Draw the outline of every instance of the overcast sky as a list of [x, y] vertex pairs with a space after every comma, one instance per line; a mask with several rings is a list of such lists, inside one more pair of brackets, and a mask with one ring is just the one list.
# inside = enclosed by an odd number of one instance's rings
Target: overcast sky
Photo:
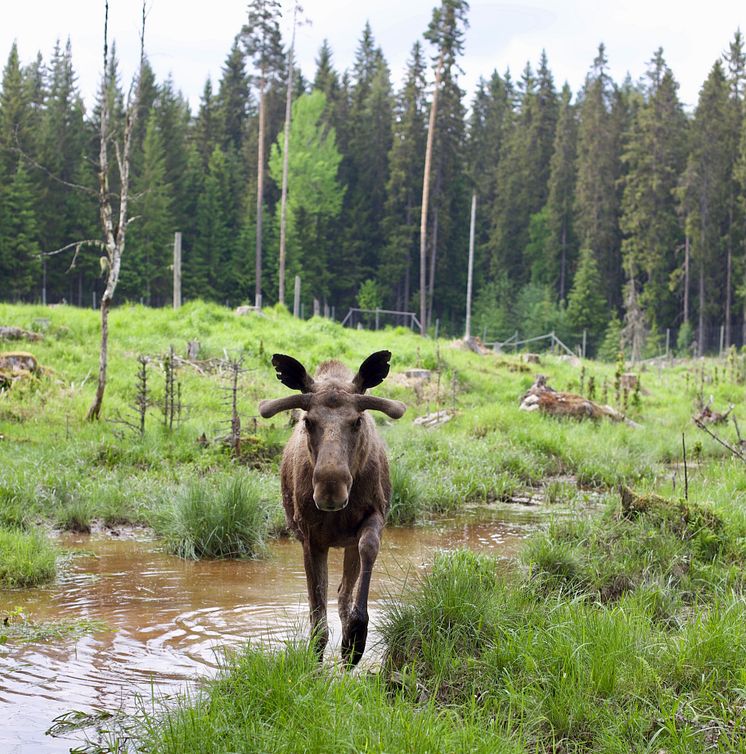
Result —
[[[660, 45], [681, 87], [679, 92], [686, 105], [696, 104], [697, 94], [715, 59], [723, 53], [737, 28], [746, 29], [746, 2], [714, 0], [705, 3], [688, 0], [624, 0], [614, 3], [591, 0], [536, 0], [526, 3], [475, 2], [471, 3], [461, 82], [469, 102], [479, 75], [487, 77], [494, 68], [519, 75], [528, 59], [534, 64], [545, 48], [558, 89], [566, 79], [575, 93], [580, 87], [601, 40], [605, 43], [612, 76], [619, 81], [629, 72], [635, 80], [643, 75], [654, 50]], [[196, 108], [207, 75], [217, 81], [231, 42], [246, 18], [246, 0], [210, 0], [206, 3], [189, 3], [182, 0], [149, 0], [145, 48], [159, 80], [171, 73], [177, 86]], [[376, 41], [383, 49], [396, 83], [400, 82], [411, 47], [427, 27], [435, 0], [302, 0], [305, 16], [313, 22], [299, 30], [297, 46], [300, 65], [307, 79], [313, 76], [317, 51], [324, 37], [329, 39], [338, 71], [351, 65], [365, 19], [370, 21]], [[56, 40], [70, 37], [79, 84], [87, 103], [91, 102], [100, 71], [103, 0], [0, 0], [0, 55], [4, 61], [15, 38], [23, 63], [29, 62], [39, 49], [47, 60]], [[117, 44], [125, 76], [131, 75], [137, 56], [140, 0], [110, 0], [110, 27]], [[289, 23], [284, 23], [283, 34], [289, 39]]]

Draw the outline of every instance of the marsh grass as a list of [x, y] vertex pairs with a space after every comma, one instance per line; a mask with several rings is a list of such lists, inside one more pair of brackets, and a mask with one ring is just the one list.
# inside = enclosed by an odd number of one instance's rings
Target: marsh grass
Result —
[[109, 627], [102, 621], [86, 618], [47, 620], [37, 621], [27, 616], [19, 609], [15, 609], [3, 617], [2, 625], [0, 625], [0, 644], [13, 643], [47, 642], [74, 639], [85, 634], [105, 630]]
[[478, 699], [479, 715], [503, 733], [522, 741], [525, 751], [619, 752], [659, 750], [674, 752], [704, 751], [709, 744], [724, 751], [741, 751], [746, 744], [741, 686], [746, 648], [746, 603], [730, 591], [716, 595], [681, 624], [666, 624], [657, 619], [655, 602], [644, 589], [627, 593], [611, 604], [574, 599], [561, 591], [546, 594], [535, 590], [531, 584], [496, 575], [496, 563], [490, 559], [467, 551], [443, 554], [419, 586], [404, 602], [390, 606], [382, 628], [386, 648], [385, 675], [397, 684], [403, 673], [410, 679], [411, 703], [424, 693], [449, 709], [469, 712]]
[[173, 502], [164, 506], [156, 521], [156, 530], [164, 540], [168, 550], [182, 558], [190, 559], [211, 558], [255, 558], [263, 553], [272, 518], [265, 489], [256, 478], [243, 473], [211, 479], [190, 481], [179, 489]]
[[179, 706], [162, 714], [144, 714], [138, 742], [147, 751], [160, 754], [190, 752], [275, 752], [279, 754], [296, 754], [300, 752], [409, 752], [420, 754], [435, 752], [477, 752], [501, 754], [517, 754], [523, 750], [518, 741], [511, 740], [478, 717], [442, 708], [433, 700], [413, 707], [401, 693], [393, 692], [378, 674], [352, 674], [332, 668], [320, 667], [315, 655], [306, 647], [291, 647], [274, 655], [251, 647], [228, 663], [219, 679], [208, 683], [206, 692], [195, 698], [183, 699]]
[[16, 529], [0, 529], [0, 589], [38, 586], [53, 580], [56, 574], [58, 551], [41, 531], [33, 531], [27, 532]]

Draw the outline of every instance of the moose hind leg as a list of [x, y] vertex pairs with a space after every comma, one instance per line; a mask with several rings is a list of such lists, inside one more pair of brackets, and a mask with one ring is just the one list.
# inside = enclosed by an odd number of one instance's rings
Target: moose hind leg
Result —
[[368, 629], [368, 616], [367, 605], [372, 571], [380, 546], [381, 531], [384, 523], [382, 517], [376, 514], [369, 519], [361, 529], [358, 544], [360, 575], [354, 602], [346, 623], [343, 627], [343, 633], [341, 649], [342, 657], [349, 666], [355, 666], [361, 658], [366, 645]]
[[320, 661], [323, 659], [324, 651], [328, 642], [329, 634], [327, 623], [327, 587], [328, 583], [327, 560], [328, 549], [314, 548], [305, 540], [303, 549], [304, 555], [304, 563], [307, 585], [311, 631], [311, 641]]

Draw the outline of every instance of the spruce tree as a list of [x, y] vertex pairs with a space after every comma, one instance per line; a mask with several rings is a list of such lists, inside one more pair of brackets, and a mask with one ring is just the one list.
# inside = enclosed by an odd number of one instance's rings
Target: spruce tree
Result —
[[603, 294], [602, 277], [596, 260], [596, 256], [592, 250], [585, 248], [580, 251], [578, 267], [574, 279], [572, 288], [568, 296], [567, 315], [568, 324], [574, 329], [574, 334], [578, 337], [582, 335], [583, 330], [587, 330], [589, 344], [592, 352], [603, 337], [609, 318], [609, 308]]
[[683, 242], [683, 231], [678, 215], [675, 192], [685, 165], [687, 121], [677, 94], [678, 86], [659, 49], [651, 61], [647, 74], [643, 101], [635, 114], [623, 161], [627, 168], [622, 203], [621, 228], [625, 235], [622, 246], [628, 285], [640, 290], [639, 304], [653, 329], [665, 328], [676, 320], [677, 303], [670, 290], [669, 280], [676, 266], [676, 250]]
[[3, 187], [0, 193], [0, 278], [3, 282], [3, 290], [2, 297], [12, 300], [31, 300], [38, 291], [40, 267], [39, 254], [39, 234], [34, 209], [35, 199], [32, 184], [26, 171], [23, 162], [19, 162], [10, 183]]
[[576, 109], [571, 102], [572, 96], [569, 86], [566, 82], [563, 87], [551, 161], [548, 187], [547, 212], [547, 221], [549, 229], [548, 251], [550, 274], [559, 300], [564, 301], [567, 295], [577, 251], [574, 229], [574, 200], [576, 179], [577, 151], [577, 118]]
[[389, 178], [386, 190], [386, 202], [383, 226], [385, 240], [378, 275], [384, 293], [386, 305], [397, 310], [409, 310], [413, 284], [413, 272], [416, 268], [418, 220], [422, 175], [421, 169], [425, 145], [425, 63], [419, 41], [413, 47], [409, 61], [405, 83], [396, 100], [392, 145], [388, 156]]
[[159, 127], [157, 113], [152, 110], [147, 123], [143, 149], [141, 174], [133, 180], [134, 197], [132, 203], [133, 216], [137, 217], [130, 230], [128, 241], [128, 261], [121, 274], [120, 283], [122, 294], [134, 300], [142, 298], [147, 305], [165, 305], [171, 290], [171, 243], [174, 230], [171, 187], [166, 178], [166, 171], [164, 139]]
[[701, 90], [691, 129], [691, 145], [683, 182], [683, 201], [687, 211], [687, 230], [691, 238], [691, 257], [697, 284], [698, 314], [698, 354], [703, 354], [706, 343], [705, 327], [714, 319], [722, 315], [721, 305], [725, 279], [725, 260], [724, 237], [728, 230], [729, 211], [731, 158], [728, 129], [730, 107], [728, 85], [721, 61], [717, 60]]
[[607, 72], [607, 61], [604, 46], [600, 45], [591, 70], [586, 78], [579, 108], [579, 117], [575, 228], [581, 245], [594, 251], [600, 269], [602, 290], [609, 305], [615, 307], [620, 306], [622, 281], [621, 266], [620, 237], [618, 224], [619, 208], [617, 184], [620, 174], [620, 144], [619, 121], [612, 118], [612, 110], [615, 100], [615, 88]]

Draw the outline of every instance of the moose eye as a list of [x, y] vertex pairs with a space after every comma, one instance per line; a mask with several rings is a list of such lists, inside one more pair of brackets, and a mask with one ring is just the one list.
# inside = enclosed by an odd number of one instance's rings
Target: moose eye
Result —
[[353, 429], [356, 430], [360, 429], [362, 425], [362, 416], [360, 416], [354, 421], [353, 425]]

